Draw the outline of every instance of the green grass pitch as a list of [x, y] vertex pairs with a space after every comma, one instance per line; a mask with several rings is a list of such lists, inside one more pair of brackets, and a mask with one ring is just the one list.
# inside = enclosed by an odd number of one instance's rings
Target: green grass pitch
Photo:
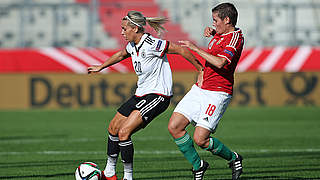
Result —
[[[79, 163], [86, 161], [96, 162], [103, 170], [105, 165], [106, 139], [106, 127], [116, 110], [114, 107], [109, 109], [55, 110], [7, 111], [0, 111], [0, 179], [69, 180], [74, 179], [74, 172]], [[241, 179], [320, 179], [320, 107], [277, 107], [273, 108], [261, 107], [252, 108], [246, 107], [230, 107], [226, 112], [220, 123], [215, 136], [231, 149], [240, 153], [244, 158], [244, 172]], [[182, 180], [192, 180], [191, 167], [176, 147], [168, 132], [167, 127], [168, 119], [174, 109], [170, 108], [153, 121], [149, 126], [136, 134], [132, 137], [135, 149], [134, 175], [136, 180], [177, 179]], [[199, 155], [210, 163], [210, 168], [206, 174], [205, 179], [231, 179], [231, 171], [227, 166], [226, 161], [198, 148]], [[122, 176], [122, 165], [120, 161], [117, 168], [118, 176]], [[193, 127], [189, 127], [189, 133], [193, 132]]]

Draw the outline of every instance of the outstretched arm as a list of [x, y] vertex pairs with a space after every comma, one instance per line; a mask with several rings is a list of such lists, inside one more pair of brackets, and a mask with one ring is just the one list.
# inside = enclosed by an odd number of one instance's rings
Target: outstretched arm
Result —
[[168, 54], [178, 54], [182, 56], [186, 59], [199, 71], [203, 70], [203, 66], [202, 65], [191, 52], [187, 49], [181, 46], [170, 42], [168, 49]]
[[182, 56], [186, 59], [198, 70], [199, 74], [198, 73], [197, 83], [200, 88], [202, 86], [203, 76], [203, 69], [204, 69], [202, 65], [196, 58], [188, 49], [176, 44], [172, 43], [170, 43], [168, 49], [168, 54], [178, 54]]
[[189, 41], [178, 41], [184, 45], [181, 46], [187, 47], [194, 51], [202, 57], [211, 64], [218, 68], [220, 68], [224, 67], [227, 63], [228, 61], [224, 58], [223, 58], [216, 56], [210, 54], [198, 47]]
[[103, 69], [108, 67], [121, 61], [129, 57], [129, 55], [126, 50], [127, 49], [122, 49], [124, 50], [119, 51], [114, 54], [102, 64], [97, 66], [92, 66], [88, 67], [88, 74], [93, 73], [99, 72], [99, 71], [103, 70]]

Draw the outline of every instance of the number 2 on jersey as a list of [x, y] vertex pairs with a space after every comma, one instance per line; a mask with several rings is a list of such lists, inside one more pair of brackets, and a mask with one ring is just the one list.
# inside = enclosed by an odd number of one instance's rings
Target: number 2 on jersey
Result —
[[138, 61], [134, 61], [134, 68], [137, 73], [142, 73], [141, 62]]
[[212, 116], [216, 108], [216, 106], [212, 104], [209, 104], [209, 105], [205, 113], [206, 114], [210, 116]]

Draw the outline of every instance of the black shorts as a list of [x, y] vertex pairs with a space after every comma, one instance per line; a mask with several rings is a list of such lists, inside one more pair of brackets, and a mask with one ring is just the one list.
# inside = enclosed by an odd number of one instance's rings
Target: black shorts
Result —
[[124, 116], [128, 117], [131, 113], [131, 112], [135, 110], [139, 110], [143, 119], [144, 123], [143, 127], [144, 127], [150, 123], [154, 118], [166, 110], [169, 106], [171, 97], [164, 96], [156, 94], [148, 94], [141, 97], [135, 96], [133, 96], [118, 109], [117, 111]]

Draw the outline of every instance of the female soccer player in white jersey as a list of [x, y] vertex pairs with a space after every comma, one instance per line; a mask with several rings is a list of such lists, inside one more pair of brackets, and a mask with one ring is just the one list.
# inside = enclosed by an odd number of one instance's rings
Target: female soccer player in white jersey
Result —
[[147, 23], [158, 33], [165, 29], [160, 25], [167, 21], [167, 18], [159, 17], [152, 18], [148, 17], [144, 17], [142, 13], [137, 11], [129, 11], [127, 15], [122, 20], [121, 25], [122, 29], [121, 33], [128, 42], [126, 48], [116, 53], [107, 60], [101, 66], [96, 66], [88, 67], [88, 73], [98, 72], [131, 56], [134, 69], [138, 77], [137, 88], [134, 96], [122, 105], [110, 123], [108, 129], [109, 134], [107, 148], [107, 163], [103, 175], [103, 179], [112, 180], [116, 180], [116, 165], [119, 153], [121, 152], [121, 156], [124, 167], [124, 180], [133, 180], [133, 160], [134, 148], [131, 139], [131, 135], [135, 132], [145, 127], [157, 116], [166, 110], [169, 105], [172, 94], [172, 75], [166, 54], [178, 54], [182, 56], [195, 66], [199, 72], [198, 79], [198, 83], [201, 83], [203, 75], [202, 66], [194, 56], [187, 49], [168, 41], [156, 38], [144, 32], [144, 27]]
[[234, 76], [235, 69], [241, 55], [244, 41], [241, 30], [235, 27], [237, 21], [238, 13], [233, 4], [229, 3], [222, 3], [212, 9], [213, 24], [216, 28], [206, 28], [204, 35], [208, 37], [213, 36], [206, 52], [188, 41], [180, 41], [183, 45], [193, 50], [206, 60], [204, 72], [203, 83], [195, 85], [192, 88], [179, 103], [175, 109], [168, 124], [168, 129], [180, 150], [193, 167], [194, 180], [202, 180], [209, 165], [206, 161], [201, 160], [193, 145], [192, 139], [186, 131], [186, 127], [191, 123], [196, 125], [195, 130], [193, 135], [195, 143], [199, 146], [215, 155], [222, 157], [229, 162], [229, 166], [232, 170], [232, 180], [239, 179], [242, 172], [242, 157], [238, 154], [232, 151], [216, 138], [209, 136], [215, 131], [222, 116], [231, 100], [233, 90]]

